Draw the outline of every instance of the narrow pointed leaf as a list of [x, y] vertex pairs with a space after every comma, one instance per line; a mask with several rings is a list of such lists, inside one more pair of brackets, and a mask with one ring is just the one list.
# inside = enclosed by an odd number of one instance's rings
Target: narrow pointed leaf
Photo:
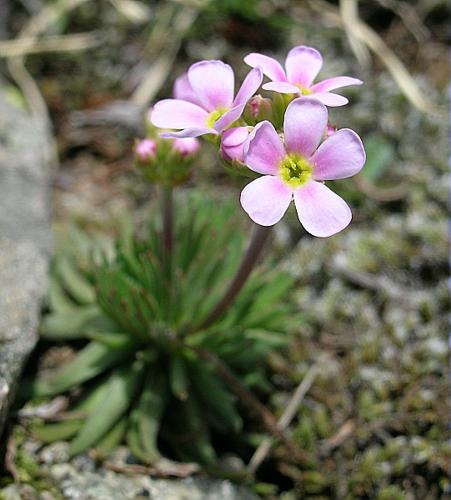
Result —
[[47, 396], [57, 394], [65, 391], [76, 385], [91, 379], [120, 362], [125, 362], [128, 356], [132, 353], [125, 350], [113, 350], [103, 344], [93, 341], [88, 344], [69, 364], [54, 372], [48, 377], [38, 380], [32, 389], [35, 396]]
[[136, 363], [131, 367], [123, 367], [116, 370], [107, 382], [108, 390], [106, 394], [85, 421], [83, 426], [78, 434], [71, 444], [70, 451], [71, 456], [77, 454], [93, 446], [110, 431], [117, 422], [128, 410], [132, 402], [135, 393], [142, 378], [142, 363]]
[[94, 288], [84, 276], [76, 268], [68, 257], [61, 258], [57, 265], [57, 271], [62, 281], [64, 287], [76, 301], [82, 304], [91, 304], [95, 299], [95, 292]]
[[51, 313], [44, 317], [44, 319], [40, 327], [40, 335], [44, 338], [51, 340], [67, 340], [87, 337], [86, 336], [83, 330], [84, 326], [90, 321], [97, 317], [101, 314], [97, 306], [86, 306], [68, 311]]
[[111, 429], [97, 444], [96, 449], [100, 454], [106, 457], [121, 443], [125, 435], [128, 423], [128, 418], [124, 417], [117, 422]]
[[32, 432], [35, 438], [43, 443], [51, 443], [56, 441], [67, 440], [73, 437], [81, 428], [83, 424], [83, 420], [79, 419], [74, 419], [72, 420], [67, 420], [62, 422], [42, 425], [39, 425], [32, 429]]

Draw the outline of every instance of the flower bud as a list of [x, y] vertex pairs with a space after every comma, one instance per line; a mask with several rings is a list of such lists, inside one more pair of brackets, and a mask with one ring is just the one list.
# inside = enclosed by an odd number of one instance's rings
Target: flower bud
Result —
[[237, 161], [243, 163], [244, 161], [244, 147], [249, 135], [248, 127], [237, 127], [226, 130], [222, 135], [220, 150], [223, 159], [229, 162]]
[[155, 158], [157, 151], [157, 144], [155, 140], [149, 139], [144, 139], [138, 141], [135, 146], [135, 152], [138, 162], [145, 164], [151, 162]]
[[264, 98], [260, 95], [256, 95], [251, 98], [246, 107], [244, 115], [245, 121], [249, 124], [255, 124], [261, 121], [267, 120], [272, 122], [272, 103], [271, 99]]
[[193, 156], [199, 151], [200, 147], [200, 143], [198, 139], [189, 137], [187, 138], [177, 138], [173, 140], [172, 145], [172, 149], [183, 157]]

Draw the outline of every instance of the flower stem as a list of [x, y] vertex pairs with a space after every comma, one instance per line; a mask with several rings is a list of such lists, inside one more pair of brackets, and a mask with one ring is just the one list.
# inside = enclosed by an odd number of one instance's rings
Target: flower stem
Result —
[[162, 206], [163, 228], [162, 236], [163, 248], [164, 253], [166, 262], [170, 263], [172, 258], [173, 242], [173, 191], [171, 187], [163, 186], [162, 189]]
[[233, 279], [225, 293], [204, 321], [189, 333], [193, 333], [209, 327], [224, 314], [241, 290], [250, 274], [257, 262], [264, 245], [270, 233], [270, 228], [257, 225], [255, 225], [251, 241], [238, 269]]

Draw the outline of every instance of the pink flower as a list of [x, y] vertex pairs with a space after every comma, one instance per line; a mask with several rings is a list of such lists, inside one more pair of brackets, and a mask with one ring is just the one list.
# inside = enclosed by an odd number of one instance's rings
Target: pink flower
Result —
[[189, 69], [186, 76], [183, 76], [177, 80], [174, 87], [175, 99], [166, 99], [156, 103], [151, 113], [151, 122], [156, 127], [181, 130], [177, 132], [162, 133], [162, 137], [195, 137], [205, 134], [219, 134], [240, 118], [248, 101], [259, 87], [263, 76], [259, 68], [253, 69], [246, 77], [234, 99], [234, 72], [230, 66], [220, 61], [212, 60], [195, 63]]
[[244, 161], [244, 148], [249, 136], [249, 132], [248, 127], [237, 127], [226, 130], [222, 133], [220, 151], [223, 158], [228, 162], [237, 161], [243, 163]]
[[188, 137], [186, 138], [178, 138], [174, 139], [172, 145], [172, 149], [184, 157], [193, 155], [199, 151], [200, 147], [199, 139]]
[[265, 226], [272, 226], [281, 219], [293, 199], [300, 222], [308, 232], [315, 236], [324, 237], [330, 236], [345, 228], [350, 222], [352, 217], [351, 212], [345, 201], [324, 185], [323, 181], [351, 177], [360, 171], [366, 160], [363, 145], [358, 135], [350, 129], [340, 129], [320, 144], [326, 129], [328, 118], [327, 108], [317, 100], [300, 98], [291, 102], [286, 111], [284, 119], [284, 143], [270, 122], [266, 121], [259, 123], [250, 134], [245, 160], [246, 165], [256, 172], [264, 175], [248, 184], [241, 193], [241, 205], [255, 223]]
[[244, 61], [252, 67], [260, 67], [264, 74], [272, 81], [263, 85], [263, 89], [281, 93], [296, 94], [303, 96], [311, 96], [328, 106], [341, 106], [348, 103], [348, 99], [342, 96], [329, 91], [351, 85], [359, 85], [363, 83], [361, 80], [345, 76], [330, 78], [314, 84], [313, 83], [323, 64], [323, 59], [321, 55], [316, 49], [305, 46], [299, 46], [290, 50], [285, 61], [286, 72], [276, 59], [257, 53], [252, 53], [245, 57]]
[[149, 139], [144, 139], [137, 142], [135, 146], [135, 153], [139, 161], [144, 163], [149, 161], [155, 158], [157, 151], [157, 145], [155, 140]]

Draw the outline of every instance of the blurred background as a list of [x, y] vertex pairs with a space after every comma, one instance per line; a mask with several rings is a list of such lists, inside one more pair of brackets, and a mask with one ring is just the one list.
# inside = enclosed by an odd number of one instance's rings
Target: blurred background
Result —
[[[356, 498], [405, 499], [449, 498], [451, 457], [449, 441], [448, 317], [450, 305], [448, 285], [449, 148], [448, 139], [449, 30], [450, 12], [448, 0], [245, 0], [139, 1], [131, 0], [0, 0], [0, 83], [7, 100], [31, 111], [32, 117], [45, 129], [50, 141], [46, 156], [53, 170], [51, 191], [54, 225], [76, 221], [88, 228], [108, 228], [112, 218], [125, 208], [140, 211], [155, 195], [133, 169], [133, 140], [143, 136], [146, 111], [156, 99], [170, 96], [173, 82], [195, 60], [220, 58], [233, 66], [240, 82], [249, 69], [242, 61], [247, 52], [259, 51], [283, 61], [288, 50], [295, 45], [309, 45], [321, 50], [325, 61], [321, 76], [350, 75], [364, 80], [364, 86], [345, 89], [351, 104], [330, 112], [332, 124], [355, 129], [364, 140], [369, 160], [357, 178], [336, 183], [333, 188], [351, 204], [355, 220], [345, 232], [326, 240], [315, 239], [301, 229], [294, 212], [275, 228], [274, 248], [298, 283], [290, 298], [298, 312], [290, 331], [290, 350], [271, 355], [270, 364], [275, 389], [266, 403], [280, 416], [294, 388], [314, 365], [317, 371], [290, 430], [297, 445], [309, 453], [309, 459], [295, 468], [278, 448], [260, 468], [261, 494], [288, 498]], [[217, 165], [216, 151], [205, 147], [196, 166], [195, 184], [219, 197], [238, 197], [241, 181], [232, 180]]]

